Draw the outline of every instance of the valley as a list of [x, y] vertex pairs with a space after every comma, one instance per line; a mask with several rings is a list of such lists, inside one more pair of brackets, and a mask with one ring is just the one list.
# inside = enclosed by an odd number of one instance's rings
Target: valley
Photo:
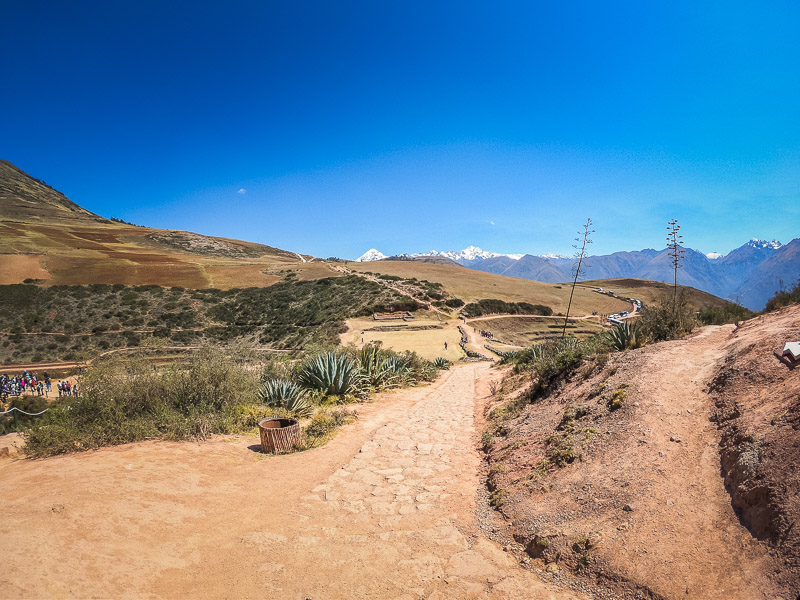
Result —
[[[43, 372], [72, 381], [80, 396], [10, 394], [4, 399], [0, 459], [6, 520], [0, 539], [8, 574], [0, 580], [0, 597], [171, 597], [193, 595], [285, 597], [636, 599], [796, 599], [800, 577], [797, 534], [797, 385], [790, 364], [775, 357], [785, 336], [800, 338], [800, 314], [791, 291], [768, 313], [758, 315], [699, 289], [631, 277], [581, 280], [574, 290], [562, 280], [538, 281], [468, 268], [446, 257], [358, 262], [329, 260], [249, 242], [140, 227], [98, 217], [7, 163], [0, 163], [0, 296], [0, 373]], [[295, 452], [263, 454], [257, 424], [275, 414], [297, 419], [301, 434]]]

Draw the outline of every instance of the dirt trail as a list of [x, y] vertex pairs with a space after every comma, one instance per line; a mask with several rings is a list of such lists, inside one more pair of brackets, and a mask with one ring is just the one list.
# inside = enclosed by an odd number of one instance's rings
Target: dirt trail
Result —
[[651, 582], [651, 587], [675, 598], [682, 591], [695, 598], [776, 598], [776, 592], [764, 577], [768, 570], [769, 557], [740, 523], [733, 509], [721, 475], [716, 425], [710, 421], [714, 404], [708, 399], [705, 387], [721, 357], [733, 326], [706, 329], [689, 339], [667, 344], [642, 367], [640, 380], [635, 383], [638, 393], [648, 394], [648, 417], [642, 420], [640, 439], [646, 442], [650, 457], [651, 476], [639, 482], [640, 495], [634, 502], [636, 516], [632, 518], [630, 536], [618, 540], [619, 552], [610, 551], [607, 555], [636, 580]]
[[[537, 487], [513, 487], [520, 470], [538, 462], [537, 445], [530, 443], [505, 460], [510, 472], [497, 486], [514, 488], [503, 511], [514, 524], [515, 532], [550, 532], [558, 544], [591, 535], [597, 540], [589, 553], [592, 569], [610, 580], [644, 587], [660, 598], [738, 599], [743, 600], [789, 598], [774, 580], [781, 567], [739, 521], [721, 475], [718, 426], [711, 419], [715, 406], [705, 387], [728, 351], [734, 325], [704, 328], [690, 338], [654, 345], [618, 357], [610, 378], [607, 371], [591, 379], [578, 378], [557, 395], [535, 405], [497, 452], [520, 441], [542, 439], [554, 431], [567, 404], [585, 403], [598, 417], [592, 424], [598, 433], [582, 460], [554, 472]], [[609, 412], [605, 399], [586, 395], [591, 388], [604, 382], [607, 393], [629, 384], [622, 410]]]
[[0, 597], [161, 597], [358, 598], [577, 598], [574, 594], [542, 583], [536, 575], [520, 567], [515, 558], [481, 535], [475, 517], [480, 463], [474, 429], [475, 380], [485, 375], [489, 366], [472, 364], [450, 370], [434, 386], [396, 392], [378, 404], [363, 406], [362, 417], [324, 448], [290, 456], [268, 457], [254, 451], [257, 438], [224, 438], [205, 443], [143, 443], [39, 461], [0, 461], [0, 500], [5, 517], [0, 525], [0, 551], [4, 558]]

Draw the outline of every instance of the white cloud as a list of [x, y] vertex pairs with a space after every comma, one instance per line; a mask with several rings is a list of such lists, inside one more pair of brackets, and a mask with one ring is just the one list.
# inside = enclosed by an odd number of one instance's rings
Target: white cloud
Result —
[[489, 221], [490, 225], [494, 226], [495, 224], [495, 222], [493, 221]]
[[248, 191], [244, 188], [240, 188], [237, 192], [237, 194], [243, 195], [247, 193], [245, 192]]

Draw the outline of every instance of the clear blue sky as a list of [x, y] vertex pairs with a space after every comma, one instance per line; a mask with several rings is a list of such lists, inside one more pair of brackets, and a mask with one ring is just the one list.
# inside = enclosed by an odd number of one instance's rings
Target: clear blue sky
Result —
[[666, 220], [678, 217], [689, 247], [726, 252], [755, 236], [786, 241], [800, 234], [800, 3], [784, 2], [446, 2], [160, 2], [3, 0], [0, 4], [0, 51], [2, 55], [0, 155], [49, 183], [94, 212], [142, 224], [252, 240], [315, 255], [353, 257], [374, 246], [386, 253], [460, 248], [472, 244], [502, 252], [571, 253], [572, 237], [587, 216], [595, 221], [593, 253], [664, 246]]

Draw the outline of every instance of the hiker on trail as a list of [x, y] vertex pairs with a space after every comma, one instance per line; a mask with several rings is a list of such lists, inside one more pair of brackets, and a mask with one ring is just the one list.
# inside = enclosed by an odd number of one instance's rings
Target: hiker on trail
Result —
[[60, 379], [57, 383], [57, 387], [58, 395], [59, 398], [62, 397], [63, 387], [62, 381]]
[[446, 340], [444, 343], [444, 349], [446, 350], [448, 349], [448, 345]]

